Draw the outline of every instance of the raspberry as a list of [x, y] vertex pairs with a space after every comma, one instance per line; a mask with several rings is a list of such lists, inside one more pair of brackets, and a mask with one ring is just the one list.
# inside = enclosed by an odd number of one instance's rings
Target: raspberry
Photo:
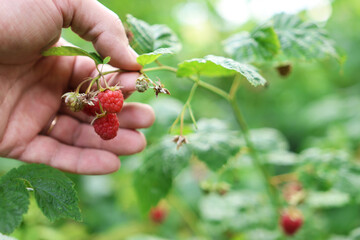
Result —
[[95, 101], [91, 101], [95, 104], [93, 105], [85, 104], [84, 108], [83, 109], [83, 113], [84, 111], [87, 115], [92, 116], [96, 116], [96, 113], [100, 114], [101, 112], [99, 104], [99, 102], [98, 98], [95, 98]]
[[109, 89], [106, 90], [98, 94], [98, 98], [104, 111], [106, 111], [110, 113], [117, 113], [121, 111], [123, 104], [124, 99], [121, 90], [117, 90], [113, 91]]
[[93, 124], [95, 131], [101, 138], [105, 140], [109, 140], [115, 137], [116, 137], [119, 126], [119, 122], [116, 115], [117, 114], [109, 113], [104, 116], [95, 120]]
[[286, 235], [291, 236], [295, 234], [303, 224], [303, 216], [299, 209], [293, 208], [290, 209], [287, 209], [282, 213], [280, 223], [283, 230]]
[[151, 220], [155, 223], [162, 223], [165, 219], [167, 214], [166, 210], [162, 207], [158, 206], [153, 208], [152, 208], [149, 213], [149, 216]]

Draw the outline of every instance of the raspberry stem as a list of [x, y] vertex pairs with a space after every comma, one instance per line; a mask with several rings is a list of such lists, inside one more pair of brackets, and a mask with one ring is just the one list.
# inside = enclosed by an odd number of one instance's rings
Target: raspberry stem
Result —
[[92, 78], [87, 78], [89, 79], [86, 79], [80, 83], [77, 87], [75, 91], [75, 93], [79, 93], [80, 91], [81, 86], [85, 83], [92, 80]]
[[86, 93], [90, 92], [93, 85], [96, 81], [97, 87], [97, 89], [100, 90], [102, 89], [100, 84], [99, 81], [100, 78], [103, 78], [105, 83], [106, 88], [109, 88], [109, 86], [107, 82], [104, 77], [105, 75], [113, 73], [117, 73], [128, 72], [125, 70], [119, 69], [111, 71], [103, 72], [100, 71], [96, 65], [96, 69], [98, 70], [99, 74], [94, 78], [93, 78], [88, 87], [85, 93]]
[[88, 87], [86, 91], [85, 92], [85, 93], [89, 93], [90, 92], [92, 87], [95, 82], [97, 83], [97, 87], [99, 90], [100, 85], [99, 87], [98, 81], [100, 77], [99, 74], [97, 77], [93, 78]]
[[183, 136], [184, 115], [187, 108], [188, 109], [193, 122], [197, 129], [197, 127], [196, 122], [190, 106], [191, 106], [190, 104], [198, 86], [198, 84], [196, 81], [193, 85], [187, 100], [183, 107], [181, 112], [180, 114], [171, 126], [170, 131], [171, 132], [173, 128], [177, 123], [180, 119], [180, 136]]
[[198, 129], [197, 125], [193, 112], [190, 104], [188, 104], [188, 109], [189, 113], [194, 125], [196, 130]]
[[176, 68], [164, 65], [162, 65], [157, 67], [147, 68], [140, 71], [143, 72], [147, 72], [161, 70], [166, 70], [174, 72], [177, 72], [177, 69]]

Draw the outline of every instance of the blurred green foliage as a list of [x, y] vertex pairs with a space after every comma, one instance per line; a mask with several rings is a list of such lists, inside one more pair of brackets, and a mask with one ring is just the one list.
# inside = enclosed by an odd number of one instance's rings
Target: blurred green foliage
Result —
[[[329, 35], [335, 40], [340, 52], [347, 56], [345, 63], [341, 65], [333, 59], [307, 62], [293, 62], [291, 74], [285, 78], [280, 76], [272, 65], [261, 66], [262, 74], [269, 82], [268, 88], [254, 88], [244, 81], [237, 96], [248, 123], [253, 130], [252, 135], [256, 146], [268, 160], [266, 164], [272, 175], [296, 172], [309, 196], [301, 208], [305, 217], [305, 224], [293, 239], [332, 240], [350, 240], [359, 239], [360, 169], [358, 165], [360, 149], [360, 85], [358, 81], [360, 61], [360, 35], [357, 28], [360, 17], [360, 2], [356, 0], [334, 0], [332, 4], [332, 14], [326, 25]], [[140, 212], [141, 199], [137, 199], [133, 184], [135, 171], [143, 166], [143, 160], [152, 155], [158, 158], [158, 141], [168, 133], [168, 129], [179, 113], [189, 93], [191, 83], [184, 79], [176, 79], [172, 73], [158, 72], [148, 74], [154, 78], [158, 77], [172, 93], [171, 97], [161, 95], [155, 100], [151, 91], [141, 94], [135, 93], [128, 100], [148, 103], [154, 107], [158, 119], [152, 128], [144, 130], [149, 145], [148, 150], [135, 156], [121, 157], [123, 167], [116, 173], [104, 176], [85, 176], [69, 175], [75, 182], [79, 195], [84, 222], [80, 223], [66, 220], [50, 223], [41, 213], [32, 199], [29, 213], [25, 215], [23, 224], [11, 235], [21, 240], [49, 239], [53, 240], [84, 239], [100, 240], [125, 239], [133, 240], [196, 239], [270, 240], [279, 238], [281, 234], [276, 227], [260, 176], [252, 164], [245, 150], [231, 159], [218, 175], [211, 171], [199, 159], [204, 152], [200, 152], [190, 160], [190, 166], [182, 170], [164, 204], [168, 210], [168, 215], [164, 224], [155, 224]], [[183, 44], [183, 50], [176, 56], [163, 57], [162, 62], [174, 66], [181, 61], [210, 54], [223, 55], [222, 41], [238, 31], [251, 29], [254, 25], [253, 20], [235, 29], [227, 30], [225, 20], [218, 15], [214, 6], [215, 0], [202, 1], [168, 0], [133, 0], [129, 1], [101, 0], [103, 4], [115, 12], [123, 19], [129, 13], [152, 24], [166, 24], [177, 33]], [[224, 100], [200, 88], [192, 102], [192, 108], [197, 119], [216, 118], [231, 129], [238, 129], [230, 108]], [[208, 21], [202, 27], [182, 23], [178, 11], [185, 3], [196, 3], [202, 6]], [[231, 189], [224, 197], [215, 193], [205, 194], [200, 187], [200, 182], [207, 180], [210, 184], [222, 181], [231, 183]], [[69, 29], [64, 29], [63, 36], [69, 41], [90, 51], [93, 47], [73, 34]], [[230, 79], [215, 79], [205, 80], [228, 91], [231, 83]], [[17, 161], [1, 160], [0, 165], [3, 172], [19, 165]], [[186, 116], [189, 132], [193, 132], [190, 117]], [[209, 133], [208, 140], [221, 143]], [[193, 146], [200, 151], [205, 146]], [[146, 179], [142, 180], [145, 187]]]

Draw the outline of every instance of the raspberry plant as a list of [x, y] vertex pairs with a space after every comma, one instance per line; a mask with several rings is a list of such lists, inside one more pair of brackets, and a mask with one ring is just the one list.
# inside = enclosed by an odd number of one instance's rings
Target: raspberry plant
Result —
[[[159, 201], [165, 197], [170, 190], [174, 179], [184, 167], [189, 164], [189, 160], [195, 158], [205, 163], [208, 168], [219, 176], [233, 167], [234, 160], [239, 156], [250, 159], [260, 174], [272, 206], [272, 217], [279, 220], [273, 222], [277, 225], [281, 218], [281, 214], [286, 205], [293, 207], [300, 205], [305, 197], [303, 193], [289, 199], [294, 199], [288, 202], [280, 197], [280, 185], [291, 180], [294, 175], [290, 174], [290, 179], [272, 176], [267, 166], [271, 159], [270, 150], [282, 150], [281, 154], [288, 154], [286, 144], [281, 134], [271, 129], [250, 130], [236, 97], [239, 88], [245, 80], [255, 87], [267, 86], [267, 82], [258, 69], [265, 65], [270, 65], [278, 69], [281, 75], [289, 75], [293, 61], [314, 60], [330, 56], [340, 59], [333, 43], [324, 30], [314, 23], [303, 21], [297, 15], [278, 14], [264, 24], [258, 26], [250, 32], [243, 32], [236, 34], [224, 41], [224, 50], [229, 57], [210, 55], [200, 58], [194, 58], [180, 62], [177, 67], [165, 65], [160, 61], [162, 56], [175, 54], [181, 50], [181, 43], [173, 31], [164, 25], [151, 25], [130, 15], [126, 18], [131, 46], [140, 54], [136, 61], [144, 67], [136, 84], [138, 92], [148, 91], [152, 88], [156, 96], [161, 93], [170, 94], [169, 90], [162, 84], [166, 82], [149, 78], [149, 72], [166, 71], [173, 72], [179, 79], [188, 79], [192, 84], [187, 100], [170, 128], [171, 137], [167, 136], [146, 151], [143, 163], [135, 173], [134, 186], [139, 199], [140, 208], [144, 214], [157, 205]], [[66, 217], [81, 220], [76, 193], [70, 180], [59, 171], [43, 165], [29, 164], [13, 170], [2, 177], [0, 183], [0, 232], [8, 234], [18, 227], [29, 203], [29, 191], [34, 193], [39, 207], [50, 220]], [[43, 53], [44, 56], [87, 56], [93, 60], [98, 70], [98, 76], [83, 81], [75, 91], [64, 94], [64, 101], [72, 111], [83, 111], [94, 117], [93, 124], [96, 132], [104, 139], [113, 138], [119, 125], [115, 113], [121, 111], [123, 101], [120, 86], [108, 86], [104, 76], [108, 74], [124, 71], [120, 69], [107, 72], [102, 71], [100, 65], [109, 63], [110, 57], [102, 58], [98, 53], [92, 53], [76, 47], [63, 46], [51, 48]], [[231, 129], [215, 120], [197, 120], [191, 104], [198, 88], [203, 88], [227, 101], [232, 110], [240, 131]], [[230, 183], [205, 181], [201, 185], [204, 191], [219, 194], [209, 196], [208, 201], [218, 201], [222, 204], [231, 188]], [[227, 79], [233, 77], [230, 89], [225, 90], [206, 81], [207, 77]], [[315, 176], [299, 166], [299, 179], [307, 178], [323, 178], [327, 181], [327, 176]], [[186, 128], [186, 113], [188, 113], [196, 130], [190, 133]], [[204, 216], [214, 220], [222, 220], [206, 209], [202, 209]], [[117, 100], [111, 101], [112, 97], [104, 96], [109, 93], [116, 96]], [[256, 137], [260, 135], [269, 136], [268, 140]], [[87, 84], [86, 90], [81, 92], [82, 87]], [[319, 167], [325, 167], [319, 160]], [[219, 200], [219, 195], [225, 198]]]

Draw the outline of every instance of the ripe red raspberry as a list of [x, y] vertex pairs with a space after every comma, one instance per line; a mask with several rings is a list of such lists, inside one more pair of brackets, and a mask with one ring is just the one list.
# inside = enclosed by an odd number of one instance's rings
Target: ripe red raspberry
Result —
[[104, 116], [95, 120], [93, 124], [95, 131], [101, 138], [105, 140], [109, 140], [115, 137], [116, 137], [119, 126], [119, 122], [116, 115], [117, 114], [109, 113]]
[[123, 104], [124, 99], [121, 90], [117, 90], [113, 91], [109, 89], [99, 93], [97, 97], [98, 97], [99, 100], [104, 111], [106, 111], [110, 113], [117, 113], [121, 111]]
[[155, 223], [159, 223], [158, 224], [162, 223], [165, 219], [167, 215], [167, 212], [165, 208], [158, 206], [153, 208], [152, 208], [149, 213], [149, 216], [151, 220]]
[[83, 113], [84, 111], [87, 115], [92, 116], [96, 116], [96, 113], [100, 114], [101, 112], [99, 104], [99, 101], [97, 97], [96, 96], [94, 101], [91, 101], [95, 104], [93, 105], [85, 104], [84, 108], [83, 109]]
[[283, 214], [282, 212], [280, 223], [283, 230], [286, 235], [291, 236], [295, 234], [303, 224], [303, 216], [299, 209], [294, 208], [290, 208], [285, 210], [284, 210]]

